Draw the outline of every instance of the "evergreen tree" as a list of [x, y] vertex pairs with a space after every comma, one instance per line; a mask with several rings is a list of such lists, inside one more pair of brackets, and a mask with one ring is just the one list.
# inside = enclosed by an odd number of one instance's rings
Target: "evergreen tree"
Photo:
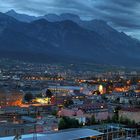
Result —
[[31, 93], [26, 93], [24, 97], [24, 100], [28, 102], [31, 102], [33, 98], [33, 94]]

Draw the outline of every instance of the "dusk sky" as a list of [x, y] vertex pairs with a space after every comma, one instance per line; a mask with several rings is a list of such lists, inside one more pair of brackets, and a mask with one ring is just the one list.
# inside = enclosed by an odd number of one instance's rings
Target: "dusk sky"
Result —
[[5, 12], [11, 9], [13, 9], [18, 12], [33, 15], [42, 15], [50, 13], [54, 13], [58, 14], [63, 13], [73, 13], [78, 15], [83, 19], [102, 19], [106, 21], [111, 25], [117, 29], [121, 31], [123, 31], [132, 36], [136, 38], [140, 39], [140, 0], [0, 0], [0, 10], [1, 12]]

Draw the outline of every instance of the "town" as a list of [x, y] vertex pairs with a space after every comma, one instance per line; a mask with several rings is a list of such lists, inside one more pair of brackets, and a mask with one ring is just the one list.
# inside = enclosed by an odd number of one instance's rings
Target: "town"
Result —
[[101, 71], [90, 70], [92, 71], [74, 71], [71, 67], [75, 64], [71, 64], [67, 68], [62, 65], [38, 64], [27, 63], [23, 62], [21, 63], [17, 62], [10, 65], [5, 63], [0, 63], [0, 135], [0, 139], [3, 138], [15, 139], [27, 137], [29, 139], [41, 139], [38, 137], [47, 137], [51, 139], [54, 137], [60, 137], [66, 135], [70, 139], [72, 133], [81, 133], [81, 137], [78, 135], [73, 136], [73, 139], [101, 139], [105, 140], [118, 139], [123, 139], [127, 138], [136, 140], [140, 139], [140, 72], [135, 70], [127, 71], [124, 69], [114, 71], [109, 70]]
[[140, 140], [140, 20], [140, 0], [0, 0], [0, 140]]

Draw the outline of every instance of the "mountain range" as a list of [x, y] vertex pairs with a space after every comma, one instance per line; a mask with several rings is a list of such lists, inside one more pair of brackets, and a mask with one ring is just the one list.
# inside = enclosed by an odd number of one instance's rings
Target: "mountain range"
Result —
[[18, 13], [13, 10], [11, 10], [5, 13], [0, 13], [0, 57], [3, 57], [15, 59], [22, 60], [38, 62], [63, 62], [67, 63], [71, 62], [78, 63], [86, 63], [109, 64], [114, 65], [135, 66], [139, 66], [140, 62], [140, 41], [137, 40], [129, 36], [122, 32], [119, 32], [110, 26], [105, 21], [96, 19], [88, 21], [81, 20], [79, 16], [70, 13], [66, 13], [59, 15], [53, 14], [49, 14], [42, 16], [36, 17]]

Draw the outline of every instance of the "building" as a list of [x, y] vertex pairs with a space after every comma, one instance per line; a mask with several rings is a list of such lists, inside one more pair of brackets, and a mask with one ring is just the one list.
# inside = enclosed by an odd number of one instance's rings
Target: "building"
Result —
[[5, 106], [18, 106], [22, 105], [22, 102], [24, 94], [22, 91], [16, 90], [12, 90], [8, 89], [4, 88], [6, 89], [1, 89], [0, 92], [0, 106], [4, 107]]
[[75, 86], [49, 86], [49, 88], [48, 89], [55, 94], [55, 93], [59, 96], [67, 96], [73, 93], [82, 93], [83, 89], [83, 87]]
[[[35, 125], [31, 123], [32, 124], [9, 124], [11, 123], [7, 124], [2, 124], [1, 122], [0, 127], [0, 137], [14, 136], [18, 134], [20, 135], [32, 133], [35, 131]], [[37, 125], [36, 128], [36, 132], [42, 132], [43, 131], [41, 126], [39, 125]]]
[[135, 123], [140, 123], [140, 109], [134, 108], [124, 108], [120, 110], [119, 113], [119, 117], [121, 117], [126, 118], [132, 121], [135, 121]]
[[77, 119], [80, 124], [83, 123], [81, 124], [85, 124], [86, 123], [86, 119], [82, 110], [74, 109], [62, 109], [58, 112], [58, 116], [61, 117], [65, 116], [68, 117]]

